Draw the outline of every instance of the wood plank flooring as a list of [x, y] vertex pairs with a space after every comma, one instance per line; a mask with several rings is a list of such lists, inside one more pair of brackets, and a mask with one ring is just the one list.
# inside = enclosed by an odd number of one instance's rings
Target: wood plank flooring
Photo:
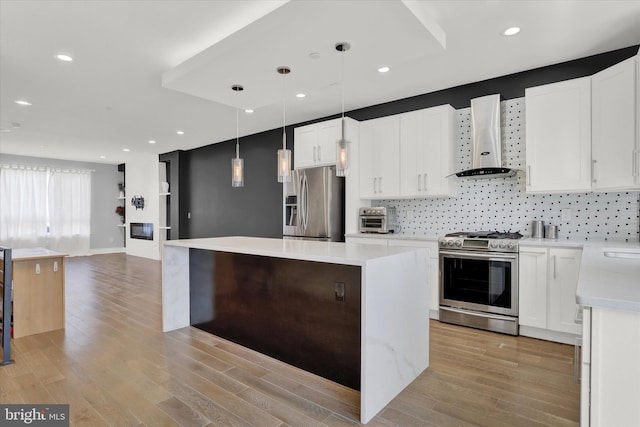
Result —
[[[161, 333], [161, 262], [119, 254], [68, 258], [66, 265], [66, 329], [12, 340], [12, 357], [17, 363], [0, 368], [0, 403], [70, 403], [71, 425], [94, 426], [265, 426], [359, 426], [359, 393], [347, 388], [193, 328], [186, 328], [168, 333]], [[577, 426], [579, 417], [579, 387], [573, 383], [573, 347], [522, 337], [513, 337], [431, 321], [430, 367], [370, 422], [368, 426]]]

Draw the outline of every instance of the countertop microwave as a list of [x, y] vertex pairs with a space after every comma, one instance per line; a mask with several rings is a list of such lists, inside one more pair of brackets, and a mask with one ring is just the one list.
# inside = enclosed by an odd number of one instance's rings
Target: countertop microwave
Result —
[[382, 234], [393, 233], [398, 231], [396, 208], [392, 207], [363, 207], [359, 209], [359, 233], [378, 233]]

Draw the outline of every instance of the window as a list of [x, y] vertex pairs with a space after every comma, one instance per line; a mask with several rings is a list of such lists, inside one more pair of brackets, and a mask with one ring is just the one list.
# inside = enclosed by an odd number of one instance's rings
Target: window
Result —
[[2, 245], [16, 248], [43, 247], [70, 254], [85, 254], [89, 251], [91, 192], [91, 175], [89, 171], [83, 171], [7, 166], [0, 168], [0, 241]]

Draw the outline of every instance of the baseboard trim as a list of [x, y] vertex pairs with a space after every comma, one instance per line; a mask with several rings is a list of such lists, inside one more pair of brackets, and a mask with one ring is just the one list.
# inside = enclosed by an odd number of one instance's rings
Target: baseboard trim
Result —
[[565, 344], [575, 345], [575, 339], [580, 336], [574, 334], [549, 330], [527, 326], [520, 325], [519, 335], [524, 336], [540, 339], [548, 341], [552, 341]]
[[104, 248], [90, 249], [88, 254], [86, 255], [99, 255], [104, 254], [121, 253], [125, 253], [125, 249], [124, 247], [120, 247], [118, 248]]

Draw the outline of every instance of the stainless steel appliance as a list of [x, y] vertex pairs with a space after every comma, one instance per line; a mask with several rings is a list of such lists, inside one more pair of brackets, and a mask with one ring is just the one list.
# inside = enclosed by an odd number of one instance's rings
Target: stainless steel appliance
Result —
[[457, 172], [455, 176], [469, 178], [477, 178], [503, 176], [514, 176], [517, 171], [503, 166], [503, 159], [504, 155], [501, 136], [501, 123], [500, 94], [496, 94], [471, 99], [471, 124], [472, 130], [471, 169]]
[[523, 236], [519, 233], [479, 232], [460, 232], [447, 235], [439, 240], [440, 284], [440, 305], [439, 316], [441, 321], [514, 335], [518, 335], [518, 239]]
[[361, 207], [359, 210], [359, 233], [393, 233], [398, 231], [396, 208], [392, 207]]
[[344, 241], [344, 191], [345, 185], [344, 178], [336, 177], [335, 167], [320, 167], [316, 168], [302, 169], [292, 171], [292, 181], [285, 184], [285, 196], [283, 238], [291, 238], [330, 241]]

